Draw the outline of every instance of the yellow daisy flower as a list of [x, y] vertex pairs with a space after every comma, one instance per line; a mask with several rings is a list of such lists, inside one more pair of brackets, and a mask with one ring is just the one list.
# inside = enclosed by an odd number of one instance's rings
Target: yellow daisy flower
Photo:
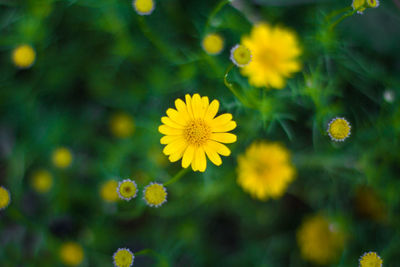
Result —
[[60, 249], [60, 258], [62, 262], [66, 265], [71, 266], [77, 266], [83, 262], [84, 256], [83, 248], [77, 243], [73, 242], [67, 242], [63, 244], [62, 245]]
[[238, 176], [237, 181], [240, 186], [253, 197], [263, 201], [265, 201], [269, 198], [277, 199], [283, 195], [287, 187], [295, 179], [295, 170], [290, 161], [290, 154], [288, 150], [278, 143], [269, 143], [262, 141], [264, 142], [256, 142], [250, 145], [244, 154], [238, 157]]
[[333, 119], [332, 119], [328, 125], [327, 131], [330, 137], [333, 141], [341, 142], [348, 138], [350, 136], [351, 132], [351, 126], [349, 122], [344, 118], [341, 118], [337, 117]]
[[133, 6], [136, 11], [139, 15], [150, 15], [153, 11], [155, 8], [155, 4], [154, 0], [134, 0], [133, 2]]
[[2, 210], [6, 208], [9, 204], [11, 202], [11, 198], [10, 194], [8, 190], [2, 186], [0, 186], [0, 210]]
[[134, 255], [129, 249], [125, 248], [120, 248], [114, 253], [113, 258], [114, 266], [117, 267], [130, 267], [133, 265], [134, 259]]
[[152, 183], [145, 187], [143, 191], [143, 199], [145, 200], [146, 204], [152, 207], [159, 207], [167, 201], [167, 192], [165, 187], [161, 184], [152, 182]]
[[60, 148], [55, 149], [52, 154], [52, 161], [55, 166], [59, 168], [64, 169], [70, 166], [72, 162], [73, 158], [72, 154], [70, 150], [64, 147], [60, 147]]
[[294, 32], [278, 26], [273, 27], [265, 23], [261, 23], [254, 26], [249, 36], [242, 37], [241, 44], [248, 48], [252, 54], [252, 59], [250, 63], [241, 69], [241, 73], [249, 78], [249, 83], [254, 86], [281, 89], [285, 87], [285, 79], [301, 69], [301, 65], [298, 58], [301, 53], [301, 51], [297, 37]]
[[109, 180], [105, 182], [104, 182], [101, 187], [100, 190], [100, 195], [104, 201], [109, 202], [115, 202], [118, 200], [119, 196], [117, 192], [118, 182], [114, 180]]
[[32, 66], [35, 60], [36, 56], [35, 50], [29, 45], [25, 44], [17, 47], [13, 50], [12, 55], [12, 60], [15, 65], [16, 66], [20, 68], [28, 68]]
[[131, 199], [136, 197], [137, 191], [137, 186], [134, 180], [126, 179], [118, 183], [117, 192], [120, 198], [125, 200], [128, 201]]
[[360, 263], [359, 266], [362, 267], [382, 267], [383, 261], [375, 252], [367, 252], [369, 253], [365, 253], [360, 257], [359, 262]]
[[46, 170], [38, 170], [32, 175], [31, 182], [33, 189], [39, 193], [46, 193], [49, 191], [53, 184], [53, 178], [50, 172]]
[[211, 34], [206, 35], [203, 40], [202, 42], [202, 46], [205, 52], [206, 52], [211, 55], [215, 55], [220, 54], [224, 47], [224, 40], [219, 34], [213, 33], [209, 33]]
[[336, 261], [342, 252], [345, 244], [345, 235], [340, 226], [321, 215], [315, 215], [315, 216], [307, 218], [300, 227], [297, 233], [297, 240], [303, 258], [319, 265], [327, 265]]
[[248, 48], [242, 45], [236, 45], [231, 49], [230, 54], [230, 58], [231, 60], [236, 66], [241, 67], [247, 66], [250, 62], [252, 57], [251, 52]]
[[167, 116], [161, 118], [163, 125], [158, 127], [159, 132], [165, 135], [160, 141], [165, 147], [163, 153], [168, 156], [171, 162], [175, 162], [182, 158], [182, 167], [187, 168], [190, 164], [194, 171], [198, 171], [205, 172], [207, 163], [206, 156], [217, 166], [221, 165], [222, 161], [219, 155], [229, 156], [231, 152], [223, 143], [234, 143], [237, 139], [236, 135], [227, 132], [236, 128], [236, 122], [232, 120], [232, 115], [228, 113], [215, 117], [219, 108], [219, 101], [213, 100], [210, 104], [208, 97], [202, 97], [198, 94], [194, 94], [192, 98], [189, 94], [185, 96], [186, 103], [178, 98], [175, 102], [176, 109], [169, 108], [166, 112]]

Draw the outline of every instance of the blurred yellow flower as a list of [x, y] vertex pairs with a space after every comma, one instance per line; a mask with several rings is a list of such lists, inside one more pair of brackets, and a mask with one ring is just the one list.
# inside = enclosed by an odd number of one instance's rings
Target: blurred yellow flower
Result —
[[82, 263], [84, 256], [83, 248], [77, 243], [73, 242], [67, 242], [63, 244], [62, 245], [60, 249], [60, 258], [62, 262], [66, 265], [71, 266], [76, 266]]
[[110, 129], [113, 135], [119, 138], [125, 138], [130, 137], [133, 133], [135, 129], [135, 126], [133, 118], [129, 115], [124, 113], [117, 113], [112, 116], [110, 120]]
[[213, 100], [210, 104], [208, 97], [202, 97], [198, 94], [194, 94], [192, 98], [188, 93], [185, 97], [186, 103], [182, 100], [178, 98], [175, 102], [176, 109], [169, 108], [166, 112], [168, 117], [161, 117], [163, 125], [159, 126], [159, 132], [165, 135], [159, 142], [166, 145], [163, 151], [165, 155], [169, 156], [169, 161], [174, 162], [182, 158], [182, 167], [187, 168], [190, 164], [194, 172], [195, 171], [205, 172], [207, 163], [206, 154], [211, 162], [218, 166], [223, 163], [219, 155], [229, 156], [231, 152], [223, 143], [234, 143], [237, 139], [236, 135], [227, 132], [236, 128], [236, 122], [232, 121], [232, 115], [228, 113], [223, 114], [215, 118], [219, 108], [219, 101]]
[[118, 183], [118, 185], [117, 190], [116, 190], [120, 198], [125, 200], [128, 201], [131, 199], [136, 197], [137, 191], [137, 186], [134, 180], [126, 179]]
[[247, 66], [250, 62], [252, 57], [251, 52], [248, 48], [242, 45], [236, 45], [231, 49], [230, 54], [230, 58], [231, 60], [236, 66], [241, 67]]
[[105, 182], [104, 182], [101, 187], [100, 190], [100, 195], [104, 201], [109, 202], [115, 202], [117, 201], [119, 197], [117, 192], [118, 182], [114, 180], [109, 180]]
[[134, 255], [129, 249], [125, 248], [119, 248], [114, 254], [113, 256], [114, 264], [115, 267], [130, 267], [133, 265], [134, 259]]
[[341, 142], [343, 141], [350, 136], [351, 132], [351, 126], [349, 122], [344, 118], [341, 118], [337, 117], [333, 119], [332, 119], [328, 125], [328, 127], [327, 131], [330, 137], [333, 141]]
[[155, 4], [154, 0], [134, 0], [133, 2], [133, 6], [136, 11], [139, 15], [150, 15], [153, 11], [155, 8]]
[[55, 149], [52, 154], [52, 161], [55, 166], [59, 168], [64, 169], [70, 166], [72, 162], [73, 157], [71, 151], [68, 149], [64, 147], [60, 147], [60, 148]]
[[47, 193], [50, 189], [52, 186], [53, 182], [53, 178], [50, 172], [46, 170], [38, 170], [32, 175], [31, 182], [33, 189], [39, 193]]
[[329, 220], [321, 215], [315, 215], [304, 220], [297, 233], [297, 240], [303, 258], [319, 265], [325, 265], [335, 262], [342, 252], [345, 244], [346, 237], [339, 224]]
[[249, 83], [254, 86], [281, 89], [285, 87], [285, 79], [301, 69], [301, 64], [298, 59], [298, 58], [301, 53], [301, 49], [296, 34], [290, 30], [280, 27], [273, 27], [265, 23], [261, 23], [253, 26], [250, 36], [244, 36], [241, 41], [241, 44], [248, 48], [252, 54], [252, 59], [250, 63], [241, 69], [241, 73], [249, 78]]
[[269, 198], [275, 199], [281, 197], [285, 192], [288, 186], [295, 179], [295, 170], [290, 161], [290, 154], [288, 150], [278, 143], [268, 143], [263, 141], [261, 142], [255, 142], [248, 147], [244, 155], [240, 155], [238, 158], [238, 175], [237, 182], [244, 190], [252, 195], [252, 197], [265, 201]]
[[215, 55], [220, 54], [224, 47], [224, 40], [221, 36], [221, 35], [215, 33], [211, 33], [207, 35], [204, 38], [202, 42], [202, 46], [205, 52], [206, 52], [211, 55]]
[[2, 186], [0, 186], [0, 210], [5, 209], [9, 204], [11, 200], [11, 198], [10, 194], [8, 190]]
[[383, 263], [383, 260], [374, 252], [367, 252], [369, 253], [364, 253], [360, 258], [359, 263], [360, 261], [360, 267], [381, 267]]
[[13, 50], [12, 55], [12, 60], [15, 65], [20, 68], [28, 68], [32, 66], [35, 60], [36, 54], [34, 50], [30, 45], [25, 44], [17, 47]]
[[160, 206], [167, 201], [167, 195], [166, 188], [161, 184], [152, 182], [147, 186], [144, 188], [143, 193], [143, 199], [145, 200], [146, 204], [152, 207], [158, 207]]

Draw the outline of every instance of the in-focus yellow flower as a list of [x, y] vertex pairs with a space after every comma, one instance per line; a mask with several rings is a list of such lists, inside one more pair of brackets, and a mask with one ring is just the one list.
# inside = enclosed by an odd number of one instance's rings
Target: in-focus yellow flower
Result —
[[211, 55], [215, 55], [220, 54], [224, 47], [224, 40], [219, 34], [213, 33], [209, 33], [211, 34], [206, 35], [203, 40], [202, 42], [202, 46], [205, 52], [206, 52]]
[[33, 189], [39, 193], [46, 193], [49, 191], [53, 184], [53, 178], [50, 172], [46, 170], [38, 170], [32, 175], [31, 182]]
[[290, 154], [288, 150], [278, 143], [256, 142], [248, 147], [244, 155], [240, 155], [238, 158], [238, 176], [237, 181], [240, 186], [253, 197], [264, 201], [270, 198], [276, 199], [282, 196], [285, 192], [288, 186], [295, 179], [295, 170], [290, 161]]
[[28, 68], [32, 66], [35, 60], [36, 54], [34, 50], [30, 45], [25, 44], [17, 47], [13, 50], [12, 55], [12, 60], [15, 65], [20, 68]]
[[190, 164], [193, 170], [204, 172], [207, 164], [206, 156], [217, 166], [221, 165], [222, 161], [219, 155], [229, 156], [231, 152], [223, 143], [232, 143], [237, 141], [236, 135], [227, 132], [236, 128], [236, 123], [232, 119], [232, 115], [228, 113], [223, 114], [215, 118], [219, 108], [219, 101], [213, 100], [210, 104], [208, 97], [202, 97], [198, 94], [194, 94], [192, 98], [188, 93], [185, 97], [186, 103], [178, 98], [175, 102], [176, 109], [169, 108], [166, 112], [168, 117], [161, 117], [163, 125], [159, 126], [159, 132], [165, 135], [159, 142], [166, 145], [163, 151], [164, 154], [168, 156], [171, 162], [175, 162], [182, 158], [182, 167], [187, 168]]
[[119, 197], [117, 191], [118, 186], [118, 182], [114, 180], [108, 180], [102, 184], [100, 191], [100, 195], [104, 201], [109, 202], [115, 202], [117, 201]]
[[152, 182], [147, 186], [144, 188], [143, 193], [143, 199], [145, 200], [146, 204], [152, 207], [158, 207], [165, 203], [167, 200], [167, 192], [165, 187], [161, 184]]
[[154, 0], [134, 0], [133, 2], [133, 6], [136, 11], [139, 15], [150, 15], [153, 11], [155, 8], [155, 4]]
[[328, 125], [327, 131], [330, 137], [333, 141], [341, 142], [343, 141], [350, 136], [351, 132], [351, 126], [349, 122], [344, 118], [341, 118], [337, 117], [333, 119], [332, 119]]
[[82, 263], [84, 256], [83, 248], [77, 243], [73, 242], [67, 242], [63, 244], [62, 245], [60, 249], [60, 258], [62, 262], [66, 265], [71, 266], [76, 266]]
[[130, 137], [133, 133], [135, 129], [135, 126], [133, 118], [129, 115], [124, 113], [118, 113], [114, 115], [113, 115], [110, 120], [110, 129], [113, 135], [119, 138], [125, 138]]
[[137, 186], [134, 180], [126, 179], [118, 183], [117, 192], [120, 198], [125, 200], [128, 201], [131, 199], [136, 197], [137, 191]]
[[335, 262], [342, 252], [344, 247], [346, 238], [344, 233], [339, 224], [329, 220], [321, 215], [315, 215], [315, 216], [307, 218], [300, 227], [297, 233], [297, 239], [301, 252], [303, 258], [319, 265], [326, 265]]
[[236, 66], [241, 67], [247, 66], [250, 62], [252, 57], [251, 52], [247, 47], [238, 44], [233, 47], [230, 52], [230, 58], [231, 60]]
[[365, 253], [360, 257], [359, 261], [360, 265], [358, 266], [363, 267], [382, 267], [383, 261], [375, 252], [367, 252], [369, 253]]
[[134, 255], [129, 249], [125, 248], [120, 248], [114, 253], [113, 257], [114, 265], [116, 267], [130, 267], [133, 265], [134, 259]]
[[241, 44], [248, 48], [251, 52], [252, 56], [251, 62], [246, 66], [241, 69], [241, 73], [249, 78], [249, 83], [254, 86], [281, 89], [285, 87], [285, 79], [301, 69], [301, 64], [298, 58], [301, 53], [301, 51], [297, 37], [295, 33], [287, 29], [278, 26], [273, 27], [265, 23], [261, 23], [254, 26], [251, 32], [250, 36], [244, 36], [241, 41]]
[[9, 204], [11, 202], [11, 198], [10, 194], [8, 190], [2, 186], [0, 186], [0, 210], [2, 210], [6, 208]]
[[73, 157], [71, 151], [68, 149], [64, 147], [60, 147], [60, 148], [55, 149], [52, 154], [52, 161], [55, 166], [59, 168], [64, 169], [70, 166], [72, 162]]

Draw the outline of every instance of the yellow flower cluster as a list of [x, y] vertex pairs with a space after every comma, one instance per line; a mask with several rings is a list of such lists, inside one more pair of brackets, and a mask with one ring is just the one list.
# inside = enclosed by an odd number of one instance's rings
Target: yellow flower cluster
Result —
[[100, 190], [100, 195], [104, 201], [112, 203], [112, 202], [116, 202], [118, 200], [119, 196], [117, 192], [118, 184], [118, 182], [114, 180], [109, 180], [105, 182], [104, 182], [101, 187]]
[[357, 12], [357, 13], [362, 14], [365, 10], [367, 8], [375, 8], [379, 6], [379, 0], [353, 0], [352, 5], [353, 9], [358, 11]]
[[119, 248], [114, 254], [113, 256], [114, 266], [119, 267], [130, 267], [133, 265], [134, 259], [134, 255], [129, 249], [125, 248]]
[[330, 137], [333, 141], [341, 142], [348, 138], [350, 136], [351, 132], [351, 126], [349, 122], [344, 118], [340, 118], [339, 117], [332, 119], [329, 124], [327, 131]]
[[211, 55], [216, 55], [222, 52], [222, 51], [224, 47], [224, 40], [221, 36], [221, 35], [215, 33], [211, 33], [207, 35], [204, 38], [202, 42], [202, 46], [205, 52]]
[[60, 258], [62, 262], [66, 265], [71, 266], [77, 266], [83, 262], [84, 256], [83, 248], [77, 243], [73, 242], [67, 242], [63, 244], [62, 245], [60, 249]]
[[297, 232], [297, 239], [300, 249], [302, 257], [307, 260], [320, 265], [326, 265], [335, 262], [342, 252], [344, 247], [346, 238], [344, 232], [336, 222], [332, 221], [321, 215], [316, 215], [306, 219]]
[[64, 147], [60, 147], [60, 148], [55, 149], [52, 154], [52, 161], [55, 166], [61, 169], [63, 169], [67, 168], [71, 165], [73, 158], [73, 156], [70, 150]]
[[0, 186], [0, 210], [4, 209], [8, 206], [11, 201], [11, 197], [10, 194], [8, 190], [2, 186]]
[[152, 182], [149, 185], [144, 188], [143, 195], [143, 199], [145, 200], [146, 204], [152, 207], [158, 207], [160, 206], [167, 201], [167, 195], [166, 188], [161, 184]]
[[33, 189], [39, 193], [47, 193], [51, 188], [53, 184], [53, 178], [50, 172], [46, 170], [38, 170], [32, 175], [31, 182]]
[[155, 8], [155, 4], [154, 0], [134, 0], [133, 2], [133, 6], [136, 11], [139, 15], [149, 15], [153, 12]]
[[12, 60], [15, 65], [16, 66], [20, 68], [27, 68], [31, 67], [34, 63], [36, 56], [35, 50], [29, 45], [25, 44], [17, 47], [13, 50], [12, 55]]
[[237, 182], [243, 189], [257, 199], [265, 201], [270, 198], [278, 198], [282, 196], [288, 186], [295, 178], [295, 170], [290, 161], [290, 154], [288, 150], [278, 143], [270, 143], [262, 141], [251, 144], [244, 154], [238, 157], [238, 175]]
[[125, 138], [129, 137], [133, 134], [135, 129], [135, 125], [133, 119], [130, 115], [123, 113], [117, 113], [112, 116], [110, 120], [110, 128], [111, 132], [115, 137], [120, 138]]
[[375, 252], [367, 252], [369, 253], [364, 253], [360, 258], [359, 263], [360, 261], [360, 267], [382, 267], [383, 261]]

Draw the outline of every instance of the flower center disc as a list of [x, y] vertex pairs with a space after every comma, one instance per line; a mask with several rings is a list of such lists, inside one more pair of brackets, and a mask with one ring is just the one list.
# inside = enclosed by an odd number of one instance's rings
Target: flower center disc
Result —
[[211, 134], [211, 131], [210, 126], [205, 123], [204, 120], [200, 119], [195, 119], [190, 122], [189, 122], [184, 130], [184, 137], [187, 142], [191, 145], [198, 146], [204, 145], [204, 144], [209, 138]]

